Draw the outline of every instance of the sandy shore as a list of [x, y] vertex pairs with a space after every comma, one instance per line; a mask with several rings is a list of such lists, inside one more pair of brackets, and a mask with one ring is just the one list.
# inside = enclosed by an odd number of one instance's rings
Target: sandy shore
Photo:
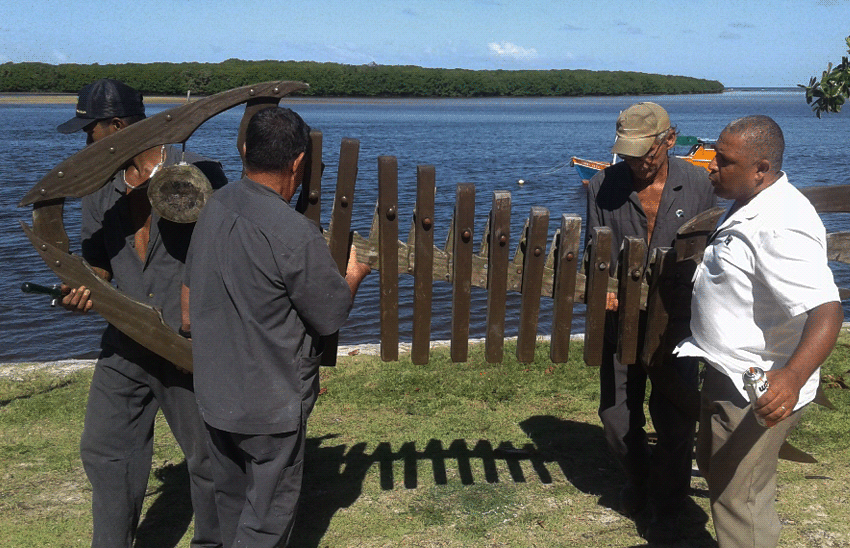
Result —
[[[39, 104], [66, 104], [75, 105], [77, 101], [77, 94], [51, 94], [29, 93], [0, 93], [0, 104], [18, 105]], [[179, 104], [187, 102], [185, 96], [181, 97], [177, 96], [145, 96], [143, 101], [147, 104]]]

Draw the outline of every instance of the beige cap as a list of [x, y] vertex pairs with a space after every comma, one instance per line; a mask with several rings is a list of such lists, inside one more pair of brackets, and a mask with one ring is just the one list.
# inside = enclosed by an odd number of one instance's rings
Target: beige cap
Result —
[[626, 156], [639, 157], [645, 155], [651, 148], [657, 136], [670, 128], [670, 122], [668, 114], [661, 106], [651, 102], [642, 102], [631, 106], [619, 115], [616, 125], [616, 132], [617, 138], [612, 148], [612, 153]]

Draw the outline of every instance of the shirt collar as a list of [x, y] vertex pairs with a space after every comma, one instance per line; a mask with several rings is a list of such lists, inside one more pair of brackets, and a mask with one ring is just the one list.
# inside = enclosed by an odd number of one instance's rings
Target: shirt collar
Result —
[[247, 177], [243, 177], [243, 182], [245, 185], [246, 189], [259, 194], [271, 196], [275, 197], [287, 203], [289, 203], [279, 194], [270, 188], [264, 185], [253, 180], [246, 176]]
[[730, 215], [728, 210], [732, 208], [733, 204], [730, 204], [721, 226], [723, 227], [735, 220], [751, 220], [757, 217], [761, 212], [765, 211], [765, 204], [776, 201], [783, 190], [782, 187], [789, 184], [786, 173], [780, 170], [780, 177], [773, 183], [758, 193], [747, 203]]

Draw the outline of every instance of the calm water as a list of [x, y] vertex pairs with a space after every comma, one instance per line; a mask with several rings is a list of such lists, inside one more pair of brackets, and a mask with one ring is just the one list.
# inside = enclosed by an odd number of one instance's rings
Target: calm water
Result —
[[[436, 242], [445, 242], [457, 182], [476, 184], [476, 240], [480, 239], [494, 189], [512, 192], [513, 245], [532, 206], [549, 207], [553, 234], [562, 213], [585, 214], [584, 191], [573, 169], [565, 165], [571, 156], [608, 160], [617, 113], [638, 100], [653, 100], [666, 107], [682, 134], [714, 139], [730, 120], [748, 114], [768, 114], [778, 121], [786, 135], [785, 169], [795, 185], [849, 184], [846, 112], [817, 120], [798, 91], [738, 92], [708, 96], [541, 99], [384, 100], [294, 100], [289, 102], [311, 126], [324, 132], [324, 203], [332, 200], [341, 138], [349, 137], [361, 140], [359, 174], [355, 196], [353, 229], [366, 236], [377, 195], [377, 156], [397, 156], [399, 167], [400, 233], [406, 236], [413, 208], [416, 165], [435, 164], [437, 176]], [[72, 115], [72, 105], [0, 106], [0, 171], [4, 180], [0, 188], [0, 288], [0, 361], [47, 360], [95, 356], [103, 321], [97, 315], [79, 316], [48, 307], [49, 298], [20, 293], [21, 281], [52, 284], [57, 280], [22, 234], [19, 221], [30, 222], [30, 208], [17, 208], [18, 200], [49, 170], [84, 145], [84, 135], [60, 136], [54, 127]], [[238, 178], [241, 168], [235, 146], [237, 126], [243, 109], [238, 107], [207, 122], [190, 139], [187, 147], [221, 161], [230, 179]], [[378, 275], [372, 274], [361, 287], [350, 320], [341, 332], [341, 344], [379, 342]], [[432, 339], [449, 339], [450, 286], [435, 283]], [[404, 340], [411, 330], [412, 276], [402, 276], [400, 294], [400, 331]], [[72, 243], [72, 251], [79, 251], [79, 201], [69, 199], [64, 221]], [[474, 293], [472, 337], [483, 337], [486, 306], [483, 290]], [[829, 231], [847, 230], [847, 221], [835, 215], [824, 218]], [[546, 332], [551, 320], [548, 298], [544, 299], [539, 332]], [[508, 308], [508, 334], [516, 334], [510, 319], [518, 314], [519, 299], [513, 299]], [[837, 268], [837, 281], [843, 286], [850, 284], [847, 268]], [[152, 105], [147, 110], [151, 115], [167, 107]], [[324, 210], [322, 222], [326, 225], [330, 211]]]

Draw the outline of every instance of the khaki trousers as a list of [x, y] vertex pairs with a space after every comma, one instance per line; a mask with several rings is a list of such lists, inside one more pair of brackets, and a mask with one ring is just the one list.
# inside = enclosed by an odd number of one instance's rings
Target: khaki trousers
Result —
[[712, 515], [720, 548], [776, 548], [781, 527], [775, 508], [776, 476], [779, 450], [789, 433], [801, 420], [802, 408], [774, 427], [765, 428], [758, 424], [749, 404], [738, 391], [734, 383], [741, 383], [742, 379], [731, 379], [710, 365], [706, 365], [706, 377], [702, 388], [700, 424], [698, 436], [696, 457], [699, 468], [709, 487]]

